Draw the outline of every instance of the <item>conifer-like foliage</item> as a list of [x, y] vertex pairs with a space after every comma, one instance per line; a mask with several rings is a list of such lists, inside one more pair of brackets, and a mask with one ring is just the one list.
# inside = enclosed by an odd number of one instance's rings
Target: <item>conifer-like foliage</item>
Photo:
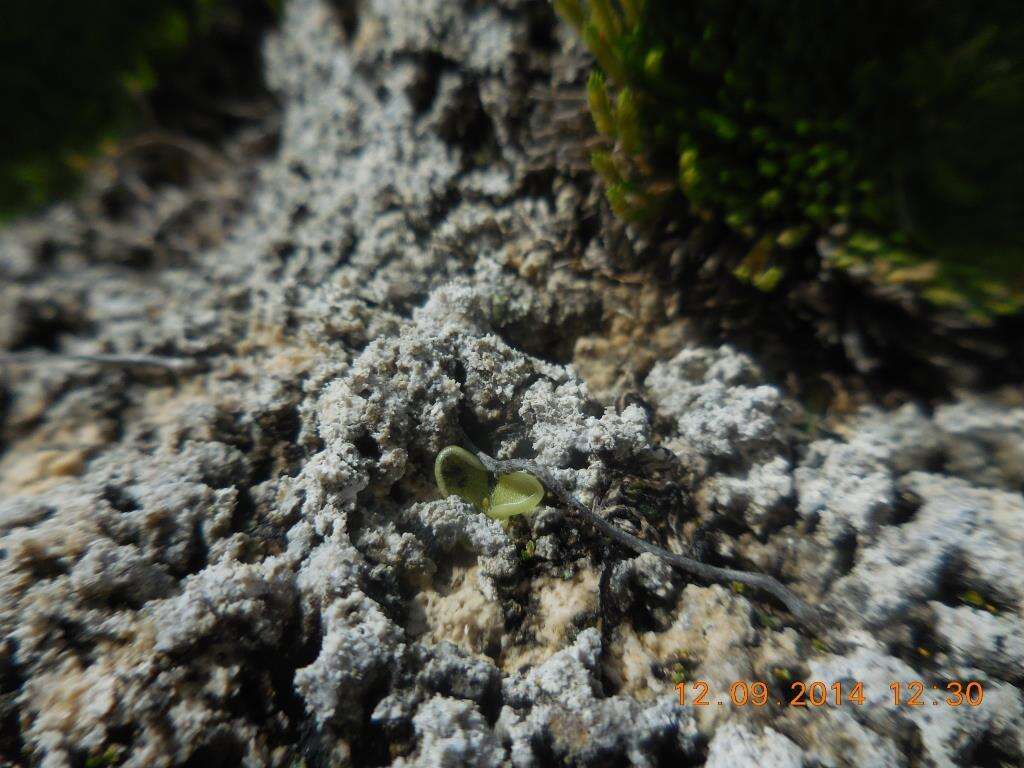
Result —
[[957, 308], [979, 320], [1024, 309], [1024, 152], [1019, 136], [1024, 110], [1024, 17], [1013, 0], [969, 4], [952, 0], [851, 0], [837, 4], [808, 0], [555, 0], [556, 11], [578, 30], [597, 62], [587, 87], [589, 108], [605, 146], [591, 155], [615, 214], [630, 222], [642, 222], [674, 217], [707, 222], [732, 230], [743, 245], [735, 274], [768, 291], [786, 272], [808, 257], [862, 272], [879, 283], [909, 283], [933, 303]]

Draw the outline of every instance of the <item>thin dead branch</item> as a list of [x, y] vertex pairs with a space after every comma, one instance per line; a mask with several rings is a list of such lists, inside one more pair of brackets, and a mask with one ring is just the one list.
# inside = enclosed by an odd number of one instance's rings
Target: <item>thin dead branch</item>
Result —
[[95, 364], [109, 367], [126, 368], [159, 368], [178, 373], [192, 372], [201, 368], [201, 362], [195, 359], [166, 357], [137, 354], [76, 354], [42, 351], [15, 352], [0, 353], [0, 365], [26, 365], [58, 363]]
[[497, 460], [470, 445], [470, 447], [490, 473], [528, 472], [538, 478], [549, 492], [559, 498], [566, 506], [570, 519], [587, 524], [617, 543], [639, 554], [649, 553], [678, 569], [705, 581], [724, 583], [736, 582], [764, 592], [778, 599], [804, 627], [813, 631], [820, 631], [824, 623], [819, 611], [798, 597], [774, 577], [764, 574], [714, 566], [684, 555], [674, 553], [643, 540], [619, 528], [595, 513], [577, 497], [545, 467], [531, 460], [519, 459]]

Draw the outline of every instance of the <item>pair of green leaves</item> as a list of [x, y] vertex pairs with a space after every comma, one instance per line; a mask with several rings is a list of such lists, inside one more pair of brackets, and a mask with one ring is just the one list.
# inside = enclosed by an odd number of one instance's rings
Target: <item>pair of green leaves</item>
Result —
[[513, 516], [532, 512], [543, 498], [544, 490], [537, 478], [525, 471], [499, 475], [494, 481], [480, 460], [472, 453], [458, 446], [450, 446], [443, 449], [438, 455], [435, 462], [435, 477], [439, 489], [444, 496], [457, 495], [495, 520], [505, 520]]

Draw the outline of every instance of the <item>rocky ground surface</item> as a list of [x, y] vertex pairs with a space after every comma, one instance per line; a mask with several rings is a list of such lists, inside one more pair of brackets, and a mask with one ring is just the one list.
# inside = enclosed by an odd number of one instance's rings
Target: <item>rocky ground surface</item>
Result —
[[[267, 44], [267, 80], [281, 101], [280, 147], [261, 160], [241, 136], [213, 171], [185, 188], [164, 188], [124, 201], [123, 183], [0, 232], [0, 348], [79, 354], [147, 354], [199, 362], [177, 371], [46, 357], [2, 367], [0, 496], [0, 764], [45, 766], [639, 765], [776, 766], [1013, 766], [1024, 760], [1024, 403], [1018, 390], [862, 408], [823, 422], [786, 394], [747, 353], [696, 339], [658, 287], [590, 269], [611, 246], [593, 219], [598, 192], [551, 139], [563, 83], [579, 82], [581, 59], [541, 1], [368, 0], [358, 4], [292, 0], [281, 29]], [[555, 500], [504, 528], [455, 498], [439, 499], [432, 478], [434, 455], [465, 433], [498, 457], [535, 457], [619, 525], [681, 553], [775, 575], [831, 617], [817, 635], [800, 628], [778, 603], [737, 585], [697, 583], [648, 555], [637, 557], [569, 524]], [[806, 708], [783, 706], [795, 680], [863, 685], [865, 703]], [[934, 704], [947, 680], [981, 682], [982, 706]], [[733, 682], [765, 681], [771, 700], [764, 708], [728, 703]], [[925, 683], [922, 707], [892, 706], [890, 682]], [[707, 680], [710, 706], [678, 703], [677, 681]]]

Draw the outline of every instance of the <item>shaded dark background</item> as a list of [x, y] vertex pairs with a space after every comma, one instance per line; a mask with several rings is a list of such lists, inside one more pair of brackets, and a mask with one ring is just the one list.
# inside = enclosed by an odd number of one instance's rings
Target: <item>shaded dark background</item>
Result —
[[73, 191], [92, 160], [115, 150], [118, 142], [138, 131], [157, 129], [215, 143], [254, 116], [269, 97], [262, 83], [260, 44], [264, 33], [280, 14], [278, 0], [96, 0], [80, 4], [59, 0], [7, 0], [0, 25], [0, 100], [6, 117], [0, 121], [0, 219], [27, 212]]

